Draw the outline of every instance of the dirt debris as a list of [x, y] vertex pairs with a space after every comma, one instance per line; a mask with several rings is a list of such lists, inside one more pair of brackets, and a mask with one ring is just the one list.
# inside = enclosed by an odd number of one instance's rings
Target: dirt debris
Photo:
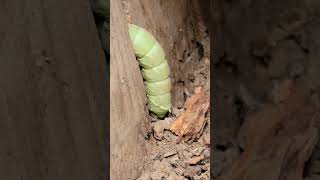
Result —
[[173, 119], [174, 118], [166, 118], [162, 121], [157, 121], [151, 124], [152, 127], [154, 132], [154, 137], [158, 140], [162, 140], [164, 136], [164, 130], [169, 130], [170, 128], [170, 124], [172, 123]]
[[193, 165], [197, 164], [204, 159], [204, 156], [202, 155], [198, 155], [200, 156], [194, 156], [187, 161], [187, 162], [189, 165]]
[[[210, 122], [209, 103], [209, 67], [207, 53], [207, 47], [203, 46], [205, 52], [203, 57], [196, 54], [200, 52], [196, 47], [193, 51], [197, 51], [189, 55], [193, 58], [185, 62], [185, 68], [188, 69], [185, 74], [193, 73], [187, 77], [194, 80], [183, 79], [174, 85], [175, 95], [181, 94], [172, 99], [173, 103], [172, 112], [169, 116], [163, 120], [151, 119], [151, 126], [153, 134], [148, 140], [148, 144], [147, 153], [148, 157], [144, 168], [144, 172], [138, 180], [156, 180], [160, 179], [177, 180], [186, 180], [190, 179], [199, 180], [206, 180], [210, 179]], [[186, 140], [191, 139], [188, 141], [181, 141], [177, 143], [181, 139], [182, 135]], [[176, 131], [178, 135], [172, 133]]]

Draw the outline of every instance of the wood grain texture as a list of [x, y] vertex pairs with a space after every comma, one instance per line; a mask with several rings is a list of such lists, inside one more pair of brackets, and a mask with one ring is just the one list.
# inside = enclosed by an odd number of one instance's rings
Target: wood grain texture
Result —
[[73, 179], [82, 180], [107, 178], [107, 130], [108, 108], [107, 74], [104, 55], [98, 37], [88, 1], [40, 0], [29, 1], [3, 0], [0, 4], [0, 109], [0, 179], [13, 180], [42, 180]]
[[145, 110], [146, 104], [146, 96], [142, 78], [139, 67], [138, 62], [135, 58], [127, 29], [128, 29], [127, 21], [124, 19], [123, 10], [120, 1], [111, 1], [111, 11], [110, 32], [111, 38], [110, 47], [110, 86], [111, 84], [110, 101], [110, 117], [111, 121], [110, 124], [111, 164], [111, 179], [117, 180], [138, 178], [142, 170], [145, 154], [144, 138], [141, 127], [146, 120], [146, 114]]

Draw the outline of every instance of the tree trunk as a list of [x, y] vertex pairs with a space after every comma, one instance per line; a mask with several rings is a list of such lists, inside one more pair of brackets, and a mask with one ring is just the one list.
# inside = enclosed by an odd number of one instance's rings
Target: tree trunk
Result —
[[1, 24], [0, 35], [0, 135], [0, 179], [15, 180], [37, 180], [76, 179], [80, 180], [97, 179], [107, 179], [107, 169], [106, 165], [107, 157], [107, 131], [108, 107], [107, 76], [105, 60], [91, 12], [89, 2], [85, 1], [43, 0], [45, 1], [36, 0], [31, 2], [14, 0], [2, 0], [0, 8], [0, 20]]
[[110, 35], [111, 37], [110, 48], [110, 91], [110, 114], [110, 124], [111, 166], [111, 179], [133, 179], [138, 177], [142, 170], [145, 154], [144, 135], [141, 128], [142, 128], [143, 122], [147, 122], [146, 111], [145, 113], [146, 97], [143, 82], [138, 63], [135, 58], [127, 29], [128, 27], [123, 15], [123, 9], [120, 1], [111, 1], [111, 8]]

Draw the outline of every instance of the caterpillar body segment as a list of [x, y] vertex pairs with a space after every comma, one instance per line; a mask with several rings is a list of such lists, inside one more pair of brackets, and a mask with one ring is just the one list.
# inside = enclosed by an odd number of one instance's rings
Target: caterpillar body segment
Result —
[[135, 55], [139, 63], [142, 68], [141, 72], [145, 82], [146, 92], [148, 99], [148, 107], [152, 114], [160, 118], [163, 118], [171, 108], [172, 105], [171, 100], [171, 88], [170, 69], [167, 62], [165, 58], [165, 53], [159, 42], [155, 39], [153, 35], [143, 28], [133, 24], [129, 24], [129, 33]]
[[149, 82], [145, 81], [146, 92], [148, 95], [155, 96], [166, 94], [170, 92], [171, 90], [171, 79], [169, 78], [165, 78], [167, 79], [156, 82]]
[[156, 82], [161, 81], [168, 78], [166, 77], [169, 77], [170, 73], [169, 65], [168, 67], [167, 61], [162, 62], [164, 63], [159, 64], [159, 65], [152, 68], [146, 69], [142, 69], [142, 75], [144, 79], [148, 82]]

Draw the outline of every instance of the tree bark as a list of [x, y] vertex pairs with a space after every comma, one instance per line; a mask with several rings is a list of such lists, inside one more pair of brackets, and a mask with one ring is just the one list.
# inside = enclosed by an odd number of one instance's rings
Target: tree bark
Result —
[[146, 153], [144, 141], [144, 132], [142, 130], [143, 123], [147, 121], [146, 112], [145, 113], [146, 97], [142, 78], [137, 60], [135, 58], [127, 29], [128, 27], [123, 15], [123, 9], [120, 1], [111, 1], [111, 10], [110, 33], [111, 37], [110, 48], [110, 91], [110, 114], [110, 124], [111, 164], [111, 179], [131, 179], [138, 178], [142, 171], [144, 159]]
[[0, 20], [1, 24], [0, 33], [0, 146], [0, 179], [15, 180], [37, 180], [76, 179], [80, 180], [97, 179], [107, 179], [107, 130], [108, 108], [107, 75], [105, 60], [102, 48], [99, 42], [98, 36], [88, 1], [42, 0], [29, 1], [3, 0], [0, 4]]

